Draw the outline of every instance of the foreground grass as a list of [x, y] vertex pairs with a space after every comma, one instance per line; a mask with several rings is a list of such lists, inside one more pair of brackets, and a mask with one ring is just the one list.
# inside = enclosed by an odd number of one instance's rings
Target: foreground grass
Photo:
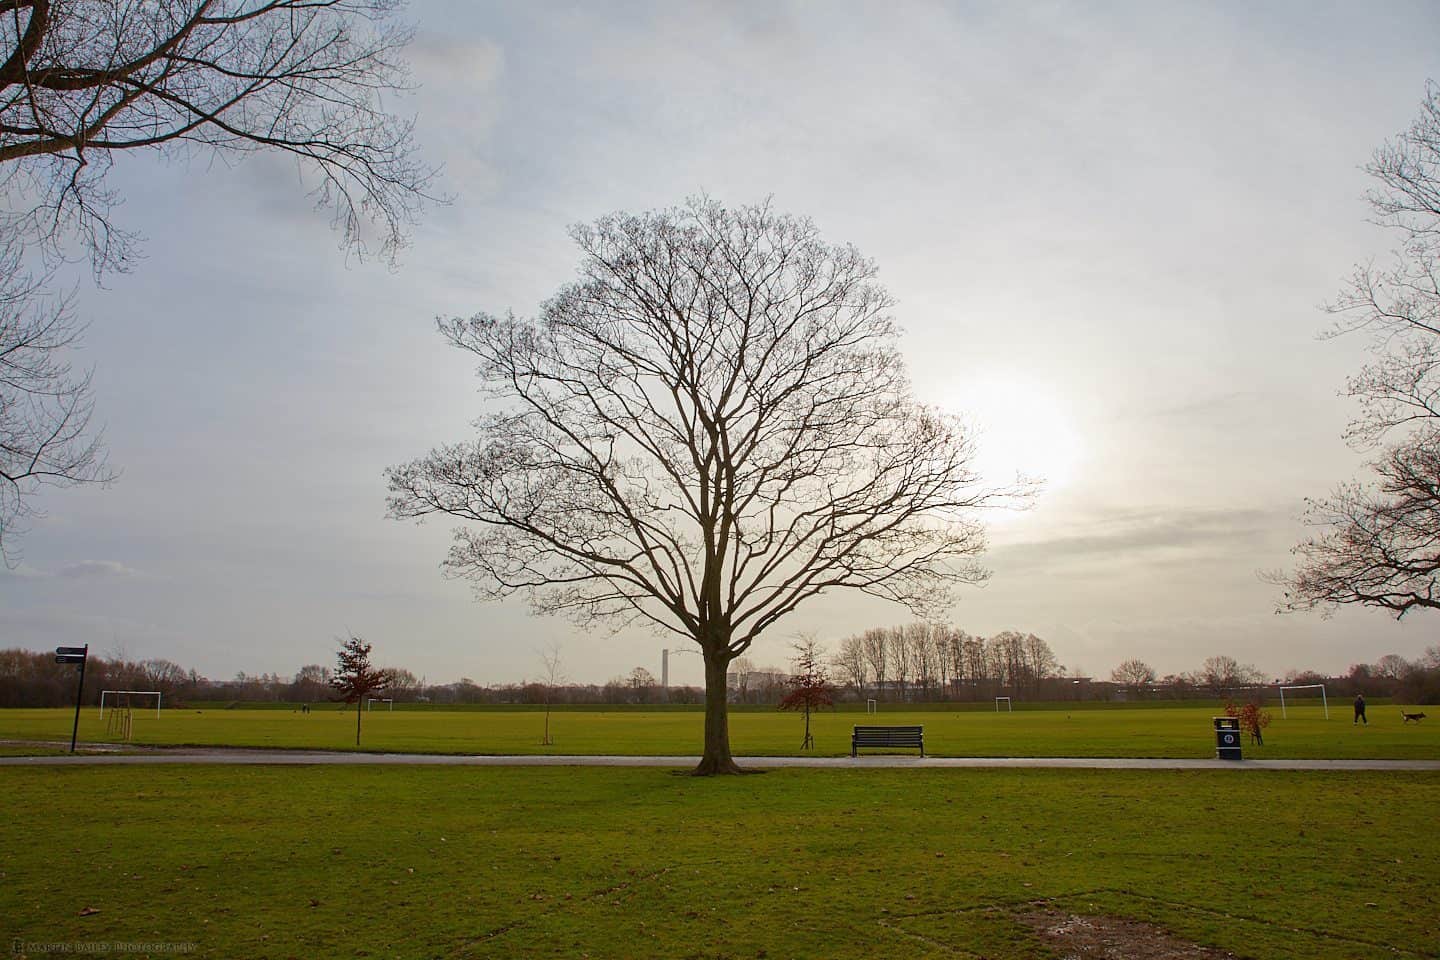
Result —
[[[1021, 710], [1014, 713], [893, 709], [888, 707], [877, 715], [825, 712], [813, 718], [817, 755], [848, 755], [851, 726], [858, 723], [923, 724], [928, 753], [940, 756], [1037, 756], [1210, 757], [1215, 752], [1211, 720], [1218, 706]], [[363, 717], [363, 748], [370, 750], [442, 753], [694, 755], [702, 742], [703, 716], [699, 711], [570, 711], [551, 714], [552, 747], [541, 746], [543, 715], [532, 711], [374, 711]], [[134, 711], [133, 738], [138, 744], [348, 749], [354, 748], [354, 713], [327, 707], [308, 714], [277, 710], [164, 710], [158, 720], [151, 711]], [[1246, 747], [1247, 757], [1440, 759], [1440, 723], [1402, 725], [1399, 706], [1374, 707], [1369, 727], [1355, 727], [1338, 708], [1327, 722], [1317, 707], [1298, 707], [1283, 721], [1276, 712], [1263, 748]], [[738, 755], [796, 755], [803, 725], [796, 714], [773, 711], [731, 713], [732, 745]], [[0, 739], [67, 740], [74, 714], [68, 710], [0, 710]], [[80, 735], [84, 741], [106, 742], [106, 727], [93, 708], [82, 712]]]
[[8, 768], [0, 833], [0, 932], [40, 956], [46, 943], [183, 943], [206, 957], [1053, 957], [1012, 914], [1039, 899], [1067, 912], [1120, 915], [1153, 921], [1189, 939], [1252, 957], [1440, 957], [1440, 915], [1432, 906], [1440, 859], [1434, 812], [1440, 777], [1427, 773], [1345, 774], [1077, 771], [780, 771], [744, 778], [695, 779], [656, 769], [92, 768]]

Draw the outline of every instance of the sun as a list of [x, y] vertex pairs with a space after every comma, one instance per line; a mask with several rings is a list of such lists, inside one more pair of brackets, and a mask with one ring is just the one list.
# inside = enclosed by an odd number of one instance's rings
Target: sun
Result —
[[1082, 435], [1066, 401], [1048, 386], [1023, 375], [995, 375], [971, 380], [963, 384], [947, 384], [940, 392], [940, 406], [947, 412], [960, 415], [975, 427], [977, 442], [975, 468], [986, 484], [1002, 484], [1013, 480], [1017, 474], [1043, 481], [1045, 491], [1053, 492], [1074, 481], [1083, 455]]

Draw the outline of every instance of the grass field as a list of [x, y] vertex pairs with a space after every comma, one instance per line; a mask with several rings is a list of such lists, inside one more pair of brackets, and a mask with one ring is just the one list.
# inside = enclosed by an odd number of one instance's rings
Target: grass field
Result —
[[220, 958], [356, 957], [1057, 958], [1064, 955], [1021, 920], [1030, 913], [1147, 919], [1183, 938], [1255, 958], [1440, 957], [1440, 917], [1432, 897], [1440, 878], [1440, 833], [1433, 828], [1440, 778], [1428, 773], [786, 770], [753, 777], [698, 779], [650, 769], [252, 768], [89, 768], [8, 768], [0, 830], [0, 933], [36, 957], [56, 943], [188, 944], [194, 955]]
[[[1014, 712], [882, 709], [874, 718], [855, 712], [824, 712], [813, 718], [818, 756], [848, 754], [851, 725], [858, 723], [924, 724], [927, 752], [939, 756], [1213, 757], [1211, 717], [1220, 711], [1215, 705], [1177, 707], [1018, 710]], [[557, 711], [551, 715], [552, 747], [541, 747], [542, 713], [528, 710], [452, 711], [376, 711], [365, 713], [362, 746], [368, 750], [442, 753], [695, 755], [700, 749], [704, 716], [698, 711]], [[151, 711], [133, 711], [133, 741], [142, 744], [354, 749], [354, 714], [329, 707], [307, 715], [285, 710], [164, 710], [158, 720]], [[1347, 712], [1334, 708], [1327, 722], [1318, 707], [1296, 707], [1284, 721], [1276, 710], [1263, 747], [1246, 747], [1247, 757], [1440, 759], [1440, 721], [1402, 725], [1399, 706], [1372, 707], [1369, 727], [1353, 727]], [[738, 756], [798, 754], [803, 722], [796, 714], [769, 710], [736, 712], [730, 718], [733, 747]], [[0, 739], [69, 740], [73, 711], [0, 709]], [[106, 743], [106, 728], [94, 708], [81, 711], [80, 739]]]

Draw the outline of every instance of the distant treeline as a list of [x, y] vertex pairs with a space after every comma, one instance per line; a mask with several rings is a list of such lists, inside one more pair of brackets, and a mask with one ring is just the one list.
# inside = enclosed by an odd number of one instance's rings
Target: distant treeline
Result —
[[[842, 703], [873, 699], [896, 702], [990, 702], [995, 696], [1010, 696], [1019, 701], [1163, 701], [1237, 696], [1263, 699], [1274, 695], [1274, 684], [1252, 667], [1223, 656], [1208, 658], [1197, 671], [1160, 677], [1142, 661], [1127, 660], [1106, 680], [1069, 676], [1045, 642], [1034, 635], [1009, 632], [982, 639], [948, 627], [924, 624], [867, 631], [842, 641], [831, 660], [831, 676]], [[92, 655], [87, 666], [84, 703], [97, 704], [102, 690], [160, 691], [169, 705], [284, 704], [325, 703], [334, 697], [328, 667], [310, 663], [288, 678], [277, 674], [238, 674], [230, 680], [213, 680], [166, 659], [135, 660]], [[396, 680], [381, 696], [419, 705], [691, 705], [703, 702], [703, 691], [689, 685], [662, 689], [643, 667], [603, 684], [479, 684], [467, 677], [448, 684], [426, 684], [404, 668], [391, 668]], [[1312, 671], [1289, 671], [1283, 682], [1290, 684], [1324, 683], [1331, 699], [1356, 695], [1423, 704], [1440, 703], [1440, 645], [1413, 661], [1391, 654], [1373, 663], [1356, 664], [1343, 676], [1328, 676]], [[73, 704], [77, 668], [55, 663], [53, 651], [0, 650], [0, 707], [55, 707]], [[735, 662], [729, 678], [731, 700], [737, 704], [771, 707], [788, 691], [788, 675], [781, 669], [757, 669], [743, 657]]]
[[[1440, 704], [1440, 645], [1429, 646], [1421, 657], [1410, 661], [1396, 654], [1383, 655], [1375, 664], [1354, 664], [1344, 680], [1349, 686], [1342, 688], [1351, 693], [1363, 693], [1367, 696], [1389, 696], [1400, 702], [1414, 704]], [[1303, 680], [1297, 682], [1326, 682], [1322, 680]]]
[[[1308, 670], [1292, 670], [1273, 682], [1252, 666], [1240, 664], [1228, 656], [1209, 656], [1198, 670], [1156, 678], [1153, 670], [1140, 660], [1127, 660], [1112, 672], [1107, 697], [1133, 699], [1213, 697], [1266, 700], [1277, 696], [1280, 684], [1289, 686], [1323, 684], [1329, 700], [1348, 699], [1360, 693], [1371, 699], [1391, 699], [1401, 703], [1440, 704], [1440, 646], [1432, 646], [1419, 658], [1410, 661], [1394, 653], [1382, 657], [1375, 663], [1353, 664], [1345, 674], [1336, 676]], [[1318, 691], [1295, 692], [1290, 696], [1319, 697]]]
[[[166, 659], [131, 660], [121, 657], [104, 657], [92, 653], [87, 664], [83, 702], [97, 705], [103, 690], [157, 691], [170, 703], [325, 703], [336, 695], [330, 684], [331, 669], [318, 664], [305, 665], [290, 678], [275, 673], [241, 674], [230, 680], [214, 680]], [[670, 687], [667, 698], [657, 685], [636, 685], [633, 680], [617, 678], [605, 684], [569, 684], [550, 687], [537, 683], [483, 686], [466, 677], [449, 684], [424, 684], [405, 668], [390, 668], [395, 680], [388, 689], [375, 695], [405, 702], [444, 704], [544, 704], [610, 704], [693, 703], [702, 703], [703, 693], [694, 687]], [[55, 663], [53, 651], [39, 652], [18, 649], [0, 650], [0, 707], [50, 707], [74, 704], [77, 667]]]
[[[1162, 676], [1140, 659], [1127, 660], [1111, 671], [1108, 679], [1080, 676], [1062, 666], [1048, 642], [1034, 634], [1008, 630], [984, 638], [950, 625], [920, 622], [899, 626], [869, 629], [841, 640], [830, 661], [831, 677], [845, 698], [863, 698], [884, 701], [985, 701], [1001, 695], [1036, 701], [1174, 700], [1230, 697], [1260, 699], [1275, 695], [1276, 681], [1256, 668], [1224, 655], [1208, 656], [1196, 670]], [[1440, 647], [1433, 647], [1414, 662], [1391, 653], [1373, 664], [1356, 664], [1343, 676], [1326, 676], [1314, 671], [1291, 670], [1282, 681], [1288, 684], [1325, 683], [1328, 696], [1351, 697], [1362, 692], [1371, 697], [1395, 697], [1411, 703], [1440, 702]], [[773, 702], [775, 677], [771, 671], [759, 670], [761, 696], [755, 697], [756, 682], [740, 677], [741, 699], [748, 702]]]

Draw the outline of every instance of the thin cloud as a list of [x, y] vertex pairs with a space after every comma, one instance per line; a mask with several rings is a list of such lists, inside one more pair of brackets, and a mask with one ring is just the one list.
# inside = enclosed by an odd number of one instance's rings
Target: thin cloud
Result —
[[1171, 556], [1187, 553], [1213, 552], [1217, 546], [1239, 552], [1252, 552], [1274, 527], [1278, 515], [1270, 511], [1251, 509], [1205, 509], [1143, 512], [1116, 514], [1085, 525], [1085, 532], [1006, 545], [997, 545], [991, 552], [992, 563], [1010, 568], [1029, 567], [1102, 559], [1112, 564], [1117, 561], [1155, 562], [1158, 553]]
[[117, 561], [103, 560], [74, 562], [57, 570], [55, 576], [70, 579], [90, 579], [138, 576], [139, 571]]

